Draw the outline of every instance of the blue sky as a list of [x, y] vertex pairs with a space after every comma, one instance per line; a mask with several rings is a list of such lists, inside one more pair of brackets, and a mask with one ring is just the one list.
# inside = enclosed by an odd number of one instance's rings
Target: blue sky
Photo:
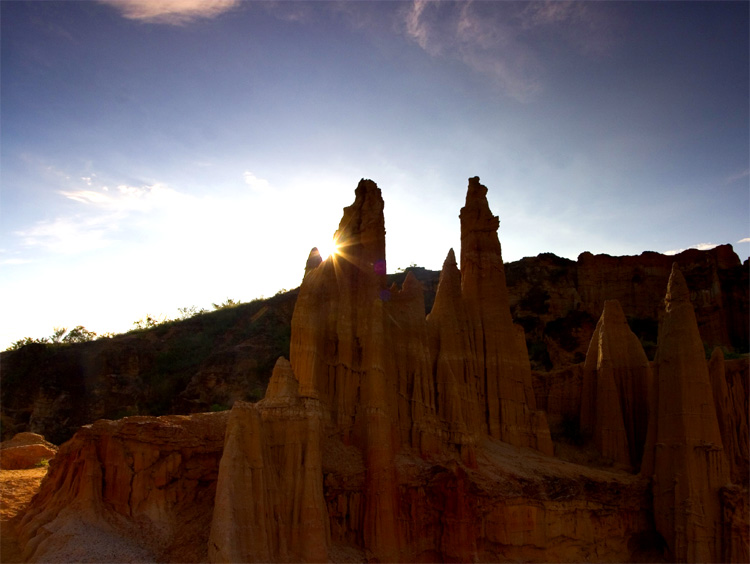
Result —
[[547, 252], [574, 259], [583, 251], [621, 255], [731, 243], [743, 261], [750, 253], [748, 2], [257, 2], [226, 0], [1, 2], [1, 38], [0, 349], [19, 338], [48, 336], [54, 328], [82, 325], [98, 333], [127, 330], [144, 315], [176, 317], [178, 307], [207, 307], [229, 298], [246, 301], [298, 286], [310, 247], [328, 244], [360, 178], [373, 178], [382, 189], [385, 202], [388, 271], [414, 263], [439, 270], [449, 248], [460, 249], [458, 212], [463, 203], [468, 177], [478, 175], [489, 189], [490, 208], [500, 219], [500, 237], [506, 262]]

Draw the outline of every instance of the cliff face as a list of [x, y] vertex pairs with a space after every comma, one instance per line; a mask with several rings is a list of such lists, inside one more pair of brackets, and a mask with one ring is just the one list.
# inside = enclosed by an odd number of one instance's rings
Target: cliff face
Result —
[[574, 262], [547, 253], [505, 265], [513, 319], [524, 327], [533, 367], [538, 370], [560, 368], [567, 364], [583, 362], [593, 330], [607, 300], [618, 300], [631, 327], [645, 346], [648, 358], [653, 358], [656, 348], [658, 321], [663, 310], [661, 296], [667, 284], [673, 261], [678, 264], [691, 289], [690, 295], [702, 340], [710, 350], [718, 346], [747, 353], [749, 340], [750, 312], [748, 293], [750, 282], [748, 262], [742, 264], [730, 245], [722, 245], [707, 251], [687, 250], [671, 257], [649, 251], [637, 256], [615, 257], [584, 252]]

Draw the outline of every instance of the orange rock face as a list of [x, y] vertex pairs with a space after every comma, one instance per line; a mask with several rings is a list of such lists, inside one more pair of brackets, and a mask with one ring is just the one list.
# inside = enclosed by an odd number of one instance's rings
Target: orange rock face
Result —
[[602, 455], [626, 466], [639, 468], [648, 424], [648, 389], [652, 376], [649, 362], [637, 337], [631, 331], [619, 303], [615, 300], [605, 301], [603, 312], [592, 338], [584, 367], [580, 422], [581, 430], [592, 437], [595, 445]]
[[723, 447], [706, 360], [687, 286], [679, 268], [674, 264], [667, 289], [666, 312], [660, 327], [651, 404], [651, 417], [642, 468], [643, 474], [653, 478], [654, 516], [657, 530], [664, 538], [674, 559], [683, 562], [718, 562], [723, 560], [722, 545], [722, 505], [719, 490], [729, 484], [729, 467]]

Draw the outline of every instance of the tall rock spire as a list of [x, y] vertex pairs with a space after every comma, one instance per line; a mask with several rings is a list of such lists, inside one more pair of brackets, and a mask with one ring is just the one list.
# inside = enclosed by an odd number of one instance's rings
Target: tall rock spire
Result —
[[528, 446], [552, 455], [553, 447], [545, 415], [537, 410], [532, 386], [530, 365], [524, 338], [519, 335], [512, 321], [500, 244], [497, 233], [499, 221], [490, 210], [486, 196], [487, 188], [480, 183], [478, 176], [469, 179], [466, 203], [460, 212], [461, 230], [461, 261], [462, 295], [466, 310], [468, 324], [472, 329], [480, 402], [484, 406], [486, 430], [490, 436], [518, 446]]
[[653, 390], [651, 396], [651, 413], [641, 473], [653, 479], [654, 512], [656, 528], [664, 538], [676, 562], [719, 562], [722, 558], [722, 511], [719, 490], [729, 483], [729, 468], [723, 448], [706, 359], [687, 285], [675, 262], [669, 280], [665, 302], [666, 312], [659, 328]]
[[[292, 320], [290, 355], [294, 374], [299, 380], [300, 396], [319, 399], [331, 415], [332, 424], [342, 441], [361, 450], [365, 461], [365, 487], [362, 511], [362, 541], [380, 561], [396, 560], [399, 549], [399, 532], [397, 524], [397, 490], [394, 459], [398, 446], [398, 397], [397, 378], [387, 351], [390, 340], [384, 305], [391, 295], [386, 288], [384, 206], [380, 189], [371, 180], [362, 180], [356, 189], [354, 203], [344, 209], [340, 225], [334, 236], [338, 252], [307, 273], [302, 283]], [[417, 319], [424, 326], [424, 303]]]
[[652, 378], [650, 364], [639, 340], [629, 327], [624, 313], [618, 300], [608, 300], [592, 337], [584, 367], [583, 386], [581, 404], [581, 430], [592, 437], [595, 445], [602, 455], [622, 464], [636, 468], [640, 466], [648, 423], [648, 386]]

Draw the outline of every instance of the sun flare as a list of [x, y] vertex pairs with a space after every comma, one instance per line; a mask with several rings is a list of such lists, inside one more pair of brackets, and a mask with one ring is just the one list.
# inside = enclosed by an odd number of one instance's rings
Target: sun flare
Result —
[[335, 241], [331, 241], [329, 244], [320, 245], [317, 247], [322, 260], [326, 260], [330, 256], [338, 254], [339, 246]]

